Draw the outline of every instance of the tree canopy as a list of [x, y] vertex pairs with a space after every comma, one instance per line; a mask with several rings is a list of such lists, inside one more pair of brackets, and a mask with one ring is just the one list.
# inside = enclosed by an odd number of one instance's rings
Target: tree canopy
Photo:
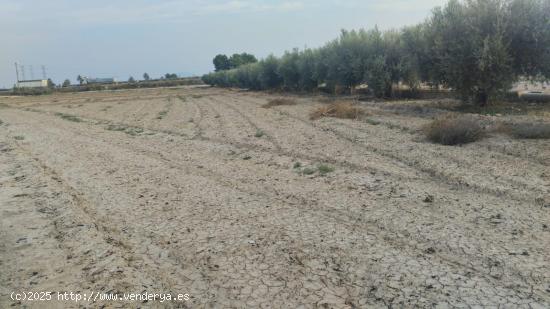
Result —
[[484, 104], [509, 90], [513, 82], [521, 78], [550, 79], [550, 0], [450, 0], [445, 6], [434, 9], [431, 15], [425, 22], [397, 30], [381, 31], [376, 28], [368, 30], [343, 30], [338, 38], [317, 49], [291, 50], [280, 57], [270, 56], [258, 62], [252, 55], [236, 54], [230, 57], [219, 55], [214, 58], [215, 72], [202, 77], [206, 83], [219, 86], [232, 86], [255, 89], [267, 89], [276, 88], [292, 90], [312, 90], [323, 84], [331, 88], [342, 87], [350, 89], [365, 82], [377, 97], [393, 96], [392, 85], [402, 82], [414, 89], [422, 83], [445, 86], [454, 90], [465, 99]]
[[252, 63], [256, 63], [257, 61], [256, 57], [252, 54], [244, 53], [238, 54], [236, 53], [229, 57], [223, 54], [219, 54], [214, 57], [213, 62], [216, 72], [221, 71], [233, 69], [237, 68], [243, 65]]

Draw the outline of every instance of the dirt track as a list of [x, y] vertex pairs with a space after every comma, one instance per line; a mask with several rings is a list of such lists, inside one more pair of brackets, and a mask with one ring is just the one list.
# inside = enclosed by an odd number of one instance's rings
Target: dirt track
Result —
[[[68, 291], [188, 293], [192, 300], [183, 303], [143, 304], [149, 306], [292, 308], [299, 307], [357, 308], [372, 307], [458, 307], [549, 308], [550, 300], [550, 142], [542, 140], [514, 140], [504, 136], [494, 136], [459, 148], [426, 143], [417, 130], [430, 119], [428, 115], [390, 111], [372, 103], [366, 105], [370, 120], [308, 119], [309, 110], [321, 104], [317, 98], [300, 97], [296, 106], [260, 108], [273, 96], [211, 88], [188, 88], [71, 94], [30, 98], [0, 98], [0, 262], [0, 308], [19, 304], [8, 297], [12, 291]], [[326, 175], [300, 173], [306, 168], [325, 163], [336, 169]], [[43, 308], [45, 303], [21, 303]], [[91, 306], [65, 302], [64, 306]], [[122, 306], [107, 302], [107, 307]]]

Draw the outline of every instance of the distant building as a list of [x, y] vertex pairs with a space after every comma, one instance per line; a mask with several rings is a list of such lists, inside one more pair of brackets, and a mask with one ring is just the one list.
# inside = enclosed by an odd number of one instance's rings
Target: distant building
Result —
[[17, 88], [34, 88], [47, 87], [48, 85], [48, 80], [46, 79], [42, 79], [38, 80], [28, 80], [18, 81], [15, 86]]
[[520, 93], [525, 92], [539, 92], [546, 93], [550, 94], [550, 84], [549, 82], [545, 82], [527, 81], [523, 80], [518, 82], [513, 85], [512, 91]]
[[82, 84], [111, 84], [116, 83], [116, 82], [115, 78], [96, 78], [82, 77]]

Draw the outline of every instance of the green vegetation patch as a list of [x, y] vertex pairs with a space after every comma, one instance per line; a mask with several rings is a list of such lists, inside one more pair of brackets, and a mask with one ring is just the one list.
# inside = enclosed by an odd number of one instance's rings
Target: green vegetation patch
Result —
[[319, 174], [323, 176], [329, 173], [331, 173], [335, 171], [335, 168], [331, 166], [325, 164], [321, 164], [317, 167]]
[[82, 122], [83, 120], [77, 116], [58, 112], [59, 113], [55, 113], [55, 115], [65, 120], [75, 122]]
[[159, 112], [157, 118], [158, 120], [159, 118], [159, 120], [164, 118], [168, 113], [168, 111], [166, 110], [162, 110], [164, 111]]
[[126, 125], [115, 124], [111, 124], [106, 127], [106, 130], [113, 131], [123, 132], [129, 135], [134, 136], [138, 135], [144, 132], [144, 128], [126, 126]]
[[315, 167], [309, 166], [302, 168], [302, 164], [298, 162], [296, 162], [293, 167], [295, 169], [301, 174], [304, 175], [312, 175], [316, 173], [317, 173], [321, 176], [324, 176], [335, 171], [335, 167], [325, 164], [320, 164]]

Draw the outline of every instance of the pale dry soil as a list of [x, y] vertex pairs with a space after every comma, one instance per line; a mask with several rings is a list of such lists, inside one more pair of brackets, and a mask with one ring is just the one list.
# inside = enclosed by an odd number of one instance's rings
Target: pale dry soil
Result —
[[[497, 133], [465, 146], [440, 146], [425, 141], [419, 129], [442, 110], [415, 108], [431, 102], [362, 103], [369, 115], [359, 120], [332, 119], [308, 120], [311, 110], [325, 103], [317, 97], [295, 97], [297, 105], [262, 108], [275, 95], [210, 88], [180, 88], [70, 94], [22, 98], [0, 98], [0, 307], [64, 308], [68, 307], [301, 308], [550, 308], [550, 143], [546, 140], [517, 140]], [[8, 297], [12, 291], [134, 292], [189, 293], [191, 300], [181, 303], [126, 303], [16, 302]], [[325, 174], [313, 171], [322, 163], [335, 169]]]

